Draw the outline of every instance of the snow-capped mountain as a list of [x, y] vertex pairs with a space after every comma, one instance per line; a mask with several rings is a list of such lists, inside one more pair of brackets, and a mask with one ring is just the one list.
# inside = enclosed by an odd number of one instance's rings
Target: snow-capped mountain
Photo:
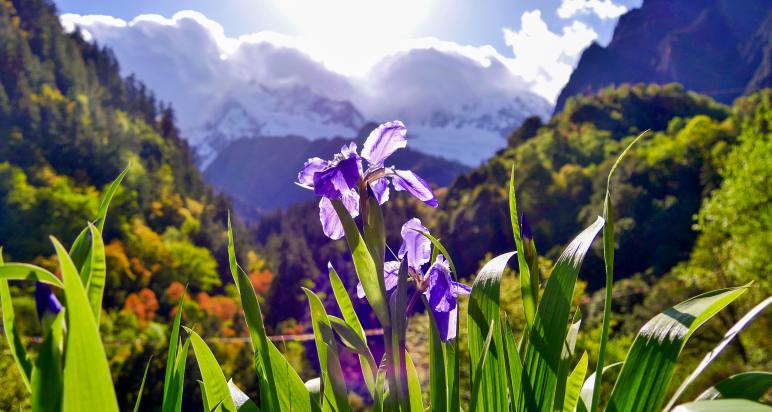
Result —
[[313, 139], [355, 135], [365, 122], [363, 116], [350, 102], [337, 100], [326, 97], [306, 86], [295, 86], [271, 88], [255, 83], [251, 83], [242, 87], [232, 90], [218, 106], [213, 117], [201, 126], [186, 130], [185, 134], [191, 144], [195, 148], [201, 169], [205, 170], [218, 154], [234, 141], [245, 138], [300, 136]]
[[475, 166], [505, 146], [507, 136], [518, 127], [529, 116], [537, 115], [545, 119], [549, 117], [551, 106], [547, 101], [533, 94], [524, 93], [516, 97], [492, 98], [475, 102], [466, 102], [433, 111], [427, 114], [415, 116], [408, 113], [403, 114], [411, 138], [410, 146], [419, 151], [455, 160], [467, 165]]
[[[350, 101], [330, 99], [306, 86], [271, 88], [253, 83], [228, 94], [211, 119], [201, 126], [187, 130], [186, 135], [197, 153], [201, 167], [204, 171], [219, 154], [233, 142], [245, 138], [299, 136], [312, 139], [356, 136], [366, 119]], [[522, 95], [493, 97], [478, 101], [450, 102], [444, 107], [428, 111], [406, 110], [402, 112], [378, 116], [379, 121], [401, 119], [407, 124], [411, 147], [418, 151], [453, 160], [472, 166], [489, 157], [506, 144], [506, 136], [518, 127], [527, 116], [536, 115], [546, 118], [552, 109], [547, 100], [523, 91]]]

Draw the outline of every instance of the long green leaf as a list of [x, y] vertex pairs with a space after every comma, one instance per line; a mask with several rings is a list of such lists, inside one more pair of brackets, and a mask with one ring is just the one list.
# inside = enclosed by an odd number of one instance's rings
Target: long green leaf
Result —
[[320, 368], [323, 376], [323, 396], [325, 400], [323, 404], [323, 410], [340, 411], [346, 411], [350, 410], [347, 400], [347, 390], [337, 350], [337, 346], [331, 323], [321, 300], [316, 294], [308, 289], [302, 288], [308, 298]]
[[533, 391], [530, 387], [530, 381], [525, 374], [517, 343], [511, 328], [507, 327], [504, 332], [505, 354], [506, 364], [508, 365], [507, 372], [507, 379], [510, 398], [511, 410], [518, 410], [516, 405], [524, 405], [525, 410], [536, 410], [536, 402], [534, 398]]
[[[447, 383], [446, 368], [446, 352], [445, 345], [441, 340], [437, 326], [434, 317], [429, 315], [430, 322], [429, 345], [429, 361], [430, 404], [433, 410], [440, 411], [448, 411], [448, 400], [449, 392]], [[424, 305], [429, 308], [427, 299], [423, 296]]]
[[375, 262], [363, 239], [355, 222], [345, 207], [340, 200], [333, 200], [332, 203], [342, 224], [347, 242], [351, 253], [357, 275], [362, 285], [366, 296], [370, 305], [384, 328], [388, 328], [390, 324], [389, 311], [385, 296], [385, 286], [383, 276], [379, 276]]
[[689, 376], [682, 383], [676, 391], [664, 409], [668, 410], [672, 408], [689, 384], [691, 384], [702, 372], [731, 342], [745, 327], [768, 306], [772, 303], [772, 297], [768, 297], [753, 308], [736, 323], [724, 336], [717, 346], [704, 357], [700, 363]]
[[766, 394], [772, 387], [772, 372], [767, 372], [753, 371], [751, 372], [744, 372], [728, 377], [702, 393], [695, 400], [697, 401], [719, 399], [720, 398], [729, 398], [746, 399], [756, 401]]
[[622, 152], [618, 157], [608, 173], [603, 216], [606, 221], [603, 232], [604, 262], [606, 279], [604, 309], [600, 344], [597, 363], [596, 361], [596, 374], [601, 377], [595, 382], [596, 387], [593, 393], [593, 397], [591, 407], [592, 412], [597, 412], [600, 398], [600, 387], [602, 383], [602, 372], [605, 361], [605, 355], [608, 338], [611, 319], [611, 313], [613, 282], [614, 258], [614, 217], [611, 199], [611, 180], [614, 172], [622, 160], [630, 150], [649, 130], [642, 133], [631, 142]]
[[[554, 404], [554, 410], [558, 411], [564, 409], [563, 405], [566, 396], [567, 382], [570, 366], [575, 354], [575, 348], [582, 317], [580, 309], [576, 308], [572, 322], [569, 326], [561, 354], [561, 358], [558, 370]], [[582, 381], [577, 385], [581, 386]], [[583, 382], [584, 376], [581, 377]]]
[[407, 380], [410, 409], [411, 412], [423, 412], [424, 410], [422, 398], [422, 392], [420, 382], [416, 368], [408, 352], [405, 352], [406, 358]]
[[396, 394], [396, 398], [403, 412], [410, 410], [410, 403], [409, 386], [407, 380], [407, 365], [406, 338], [407, 316], [406, 310], [407, 302], [407, 260], [403, 260], [398, 273], [398, 283], [395, 291], [392, 293], [390, 303], [392, 324], [392, 328], [390, 332], [386, 333], [386, 337], [391, 340], [391, 346], [386, 348], [386, 353], [387, 359], [393, 363], [387, 367], [387, 372], [391, 372], [393, 378], [390, 382], [390, 386]]
[[183, 326], [189, 335], [188, 339], [190, 340], [195, 354], [201, 375], [203, 384], [203, 392], [205, 395], [205, 405], [209, 410], [213, 410], [219, 405], [221, 411], [230, 412], [236, 412], [237, 410], [232, 398], [224, 375], [214, 355], [208, 346], [200, 336], [193, 330]]
[[[470, 410], [495, 411], [504, 411], [508, 406], [508, 398], [507, 393], [504, 389], [507, 385], [503, 348], [503, 336], [501, 330], [500, 303], [500, 288], [501, 278], [508, 262], [515, 253], [509, 252], [498, 256], [485, 264], [476, 277], [474, 281], [468, 307], [468, 326], [469, 353], [472, 369], [472, 382], [479, 382], [480, 388], [480, 394], [470, 406]], [[485, 347], [485, 340], [490, 333], [493, 339], [488, 351]]]
[[106, 271], [106, 263], [104, 243], [100, 229], [89, 223], [88, 226], [91, 236], [91, 251], [89, 254], [89, 264], [84, 266], [89, 268], [89, 272], [87, 277], [86, 288], [91, 308], [97, 325], [99, 324], [102, 306], [103, 293], [105, 285]]
[[175, 411], [176, 397], [176, 393], [182, 389], [175, 386], [175, 374], [177, 359], [177, 351], [180, 346], [179, 339], [179, 334], [184, 298], [184, 292], [177, 305], [177, 312], [174, 319], [170, 336], [167, 357], [166, 367], [164, 377], [164, 386], [163, 393], [162, 412], [171, 412]]
[[[127, 166], [111, 184], [110, 184], [101, 197], [97, 215], [94, 222], [100, 233], [103, 232], [108, 210], [113, 197], [131, 166], [131, 162]], [[74, 241], [70, 250], [70, 255], [76, 268], [83, 274], [82, 267], [86, 264], [90, 250], [89, 244], [90, 244], [88, 236], [89, 232], [89, 228], [84, 228]], [[84, 286], [87, 280], [82, 278]]]
[[375, 382], [377, 371], [377, 365], [366, 343], [367, 341], [362, 325], [354, 308], [351, 300], [339, 276], [333, 267], [331, 263], [328, 263], [328, 270], [331, 286], [339, 308], [347, 325], [358, 337], [363, 344], [357, 348], [360, 365], [366, 385], [372, 397], [374, 397], [375, 391]]
[[88, 410], [111, 411], [118, 411], [118, 407], [108, 363], [100, 338], [98, 328], [92, 313], [87, 296], [76, 268], [66, 250], [59, 241], [52, 237], [52, 241], [56, 250], [63, 279], [66, 305], [67, 331], [64, 369], [63, 412]]
[[281, 411], [304, 412], [320, 410], [319, 404], [315, 402], [302, 380], [274, 344], [268, 340], [260, 308], [255, 292], [247, 275], [239, 266], [236, 261], [232, 231], [229, 218], [228, 230], [229, 244], [229, 260], [233, 278], [239, 292], [246, 322], [250, 333], [250, 342], [255, 352], [255, 364], [258, 374], [260, 386], [260, 406], [262, 410], [273, 411]]
[[62, 372], [62, 358], [64, 347], [64, 334], [63, 327], [65, 320], [65, 310], [61, 310], [56, 316], [46, 334], [44, 341], [40, 347], [31, 378], [32, 390], [31, 394], [32, 412], [57, 412], [61, 411], [63, 381]]
[[382, 290], [385, 290], [385, 280], [383, 280], [383, 274], [385, 258], [385, 233], [384, 220], [381, 208], [376, 199], [368, 196], [367, 198], [367, 204], [360, 207], [366, 212], [363, 216], [363, 230], [365, 243], [375, 265], [376, 273], [381, 284]]
[[152, 355], [151, 355], [146, 365], [141, 382], [141, 384], [138, 392], [136, 402], [135, 400], [134, 412], [138, 412], [140, 407], [143, 392], [148, 372], [152, 359]]
[[607, 411], [660, 410], [678, 358], [685, 344], [695, 330], [747, 290], [747, 286], [738, 288], [724, 289], [712, 291], [687, 300], [659, 314], [652, 319], [641, 329], [628, 353], [623, 367], [612, 392]]
[[[27, 354], [26, 350], [16, 329], [15, 320], [15, 313], [9, 286], [6, 278], [0, 279], [0, 302], [2, 310], [3, 326], [6, 339], [11, 353], [23, 382], [28, 391], [31, 391], [30, 381], [33, 367], [32, 362]], [[0, 274], [2, 271], [3, 260], [2, 251], [2, 247], [0, 247]]]
[[585, 376], [588, 368], [588, 357], [587, 352], [584, 352], [574, 369], [569, 376], [566, 383], [565, 396], [562, 406], [563, 412], [573, 412], [577, 405]]
[[[471, 363], [474, 370], [472, 381], [470, 408], [471, 412], [476, 412], [478, 407], [482, 407], [484, 411], [488, 411], [491, 404], [482, 403], [479, 401], [481, 397], [489, 397], [491, 393], [480, 393], [485, 390], [482, 387], [483, 371], [485, 368], [493, 336], [495, 332], [495, 320], [492, 320], [488, 328], [487, 334], [482, 346], [482, 353], [477, 363]], [[490, 388], [495, 391], [496, 388]]]
[[182, 398], [184, 390], [184, 384], [186, 365], [191, 341], [188, 338], [181, 346], [181, 348], [177, 350], [177, 357], [174, 368], [174, 375], [172, 381], [172, 401], [170, 411], [181, 411], [182, 405]]
[[40, 267], [34, 265], [22, 263], [5, 263], [0, 266], [0, 279], [8, 281], [9, 280], [33, 280], [55, 286], [59, 288], [64, 288], [64, 283], [52, 273]]
[[524, 243], [521, 235], [519, 218], [515, 191], [514, 178], [515, 167], [513, 163], [511, 171], [509, 190], [509, 198], [510, 218], [515, 241], [518, 258], [521, 297], [523, 302], [525, 319], [528, 329], [532, 326], [534, 321], [538, 300], [538, 279], [532, 279], [535, 277], [531, 273], [529, 265], [526, 258]]
[[724, 400], [715, 400], [694, 402], [680, 405], [672, 411], [675, 412], [726, 412], [730, 411], [755, 412], [768, 412], [772, 411], [772, 407], [763, 404], [742, 399], [728, 399]]
[[557, 261], [547, 282], [543, 296], [538, 308], [533, 327], [528, 336], [528, 342], [525, 348], [524, 371], [528, 376], [537, 404], [538, 411], [552, 411], [560, 361], [569, 321], [569, 313], [575, 286], [580, 267], [588, 250], [605, 221], [599, 216], [596, 221], [577, 236], [566, 248]]

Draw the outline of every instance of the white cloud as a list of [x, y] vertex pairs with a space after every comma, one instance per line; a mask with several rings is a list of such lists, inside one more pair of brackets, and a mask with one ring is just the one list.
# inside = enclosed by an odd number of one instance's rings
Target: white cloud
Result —
[[561, 35], [551, 31], [542, 18], [539, 9], [524, 13], [521, 17], [521, 29], [517, 31], [505, 28], [504, 33], [505, 43], [513, 49], [514, 59], [511, 63], [512, 70], [527, 81], [533, 83], [533, 91], [553, 101], [567, 81], [582, 51], [591, 43], [598, 38], [597, 33], [590, 27], [580, 21], [573, 21], [570, 25], [563, 27]]
[[[60, 17], [66, 29], [72, 30], [77, 26], [90, 37], [114, 50], [125, 74], [136, 73], [161, 99], [173, 102], [183, 129], [197, 126], [208, 120], [217, 107], [231, 95], [241, 92], [249, 83], [275, 87], [305, 85], [333, 99], [350, 100], [370, 119], [387, 119], [400, 116], [404, 119], [425, 115], [440, 108], [490, 100], [514, 99], [525, 96], [544, 108], [547, 104], [529, 92], [533, 86], [514, 71], [519, 60], [502, 56], [492, 46], [473, 47], [431, 38], [409, 40], [384, 55], [362, 75], [345, 75], [329, 68], [304, 39], [265, 31], [238, 37], [227, 37], [219, 24], [196, 12], [185, 11], [168, 18], [156, 15], [141, 15], [129, 22], [105, 16], [84, 16], [65, 14]], [[562, 45], [567, 50], [577, 52], [568, 45]]]
[[594, 14], [601, 19], [614, 19], [625, 13], [628, 10], [626, 6], [614, 3], [613, 0], [562, 0], [561, 4], [557, 11], [559, 17], [565, 19], [573, 17], [580, 14]]

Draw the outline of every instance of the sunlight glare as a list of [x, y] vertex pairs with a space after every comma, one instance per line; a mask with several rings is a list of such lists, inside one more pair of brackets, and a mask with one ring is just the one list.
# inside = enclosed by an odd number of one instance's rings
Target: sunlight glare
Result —
[[276, 4], [297, 26], [305, 42], [319, 53], [319, 58], [332, 69], [347, 74], [360, 74], [376, 62], [378, 58], [388, 51], [398, 47], [411, 37], [419, 26], [428, 16], [434, 0], [323, 0], [276, 0]]

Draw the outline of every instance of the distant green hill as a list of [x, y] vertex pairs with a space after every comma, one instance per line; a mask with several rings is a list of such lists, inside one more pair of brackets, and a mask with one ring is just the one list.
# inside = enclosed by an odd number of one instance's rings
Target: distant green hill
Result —
[[[446, 245], [457, 255], [457, 264], [463, 273], [472, 274], [485, 253], [500, 253], [514, 248], [507, 210], [507, 182], [513, 164], [519, 201], [533, 227], [538, 248], [552, 258], [556, 258], [562, 246], [600, 213], [607, 171], [620, 150], [642, 131], [653, 130], [638, 146], [616, 175], [615, 192], [618, 240], [617, 272], [620, 278], [642, 273], [660, 276], [688, 257], [697, 235], [693, 227], [693, 217], [699, 210], [704, 198], [721, 183], [719, 170], [728, 152], [736, 145], [741, 126], [742, 104], [729, 108], [707, 97], [684, 91], [680, 85], [663, 85], [629, 85], [605, 89], [595, 96], [570, 98], [564, 110], [542, 125], [537, 119], [530, 120], [510, 138], [510, 145], [480, 167], [458, 177], [450, 187], [443, 203], [439, 226]], [[600, 287], [603, 283], [600, 250], [583, 266], [591, 287]]]

